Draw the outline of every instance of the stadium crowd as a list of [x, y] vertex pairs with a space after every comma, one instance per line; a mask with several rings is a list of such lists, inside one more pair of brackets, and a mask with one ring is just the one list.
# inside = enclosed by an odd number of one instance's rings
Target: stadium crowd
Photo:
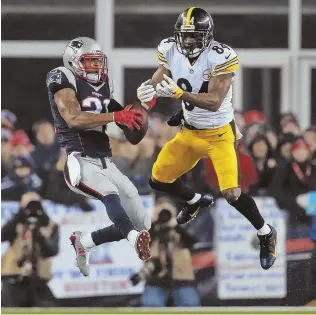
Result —
[[[291, 227], [301, 223], [311, 227], [313, 217], [306, 213], [306, 207], [302, 203], [306, 202], [305, 194], [316, 190], [316, 125], [311, 125], [307, 130], [301, 130], [296, 117], [291, 113], [286, 113], [281, 116], [279, 130], [270, 126], [261, 112], [253, 110], [244, 114], [237, 111], [235, 115], [236, 122], [243, 136], [236, 145], [240, 166], [240, 184], [242, 188], [257, 196], [270, 195], [274, 197], [281, 208], [288, 212]], [[2, 143], [1, 150], [1, 178], [2, 200], [20, 200], [24, 192], [31, 191], [36, 191], [45, 199], [68, 205], [78, 204], [85, 212], [91, 209], [85, 197], [75, 194], [67, 188], [63, 176], [63, 170], [67, 157], [65, 151], [59, 147], [55, 137], [54, 128], [51, 122], [46, 120], [34, 122], [30, 132], [15, 129], [17, 118], [11, 111], [3, 109], [1, 113]], [[147, 194], [151, 193], [148, 181], [153, 163], [162, 146], [168, 141], [179, 131], [181, 127], [171, 127], [166, 123], [167, 119], [159, 113], [153, 113], [150, 118], [150, 124], [148, 132], [144, 139], [136, 146], [129, 143], [118, 128], [109, 128], [109, 133], [113, 155], [112, 159], [121, 171], [129, 177], [138, 189], [140, 194]], [[195, 168], [184, 176], [184, 180], [193, 185], [198, 190], [203, 192], [211, 190], [215, 196], [219, 196], [217, 180], [212, 163], [208, 158], [199, 162]]]
[[[255, 196], [273, 196], [280, 208], [284, 210], [288, 218], [288, 237], [304, 237], [309, 236], [316, 245], [316, 211], [315, 207], [316, 183], [316, 125], [312, 125], [305, 130], [301, 130], [294, 113], [283, 113], [280, 118], [280, 124], [277, 128], [270, 126], [261, 112], [254, 110], [245, 113], [235, 112], [235, 120], [243, 136], [236, 145], [240, 166], [240, 186]], [[31, 130], [27, 132], [16, 128], [18, 118], [11, 111], [4, 109], [1, 113], [1, 184], [2, 200], [12, 200], [19, 201], [25, 192], [35, 191], [44, 199], [68, 205], [78, 205], [84, 212], [92, 209], [87, 199], [83, 196], [78, 195], [69, 190], [64, 180], [63, 170], [67, 157], [66, 153], [57, 143], [52, 122], [45, 120], [35, 122]], [[112, 160], [123, 173], [128, 176], [138, 189], [140, 194], [146, 195], [152, 193], [148, 183], [153, 163], [163, 145], [168, 141], [179, 131], [180, 127], [171, 127], [166, 123], [168, 118], [158, 113], [152, 113], [149, 120], [149, 127], [146, 137], [137, 145], [133, 145], [128, 142], [118, 128], [109, 128], [109, 134], [113, 155]], [[203, 192], [211, 191], [216, 197], [220, 196], [216, 175], [212, 163], [208, 158], [199, 162], [195, 168], [182, 177], [190, 185], [194, 185], [195, 190]], [[312, 276], [316, 288], [316, 246], [312, 254]], [[157, 198], [162, 196], [156, 194]]]

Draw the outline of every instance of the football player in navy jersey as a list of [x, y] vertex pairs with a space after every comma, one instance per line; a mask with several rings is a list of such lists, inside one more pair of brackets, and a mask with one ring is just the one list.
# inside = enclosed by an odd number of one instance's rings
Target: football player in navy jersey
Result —
[[127, 177], [120, 172], [111, 160], [111, 150], [108, 137], [106, 132], [107, 124], [113, 122], [122, 128], [126, 126], [131, 130], [140, 129], [143, 122], [143, 113], [139, 110], [132, 110], [130, 104], [124, 108], [114, 100], [109, 82], [106, 56], [97, 42], [91, 38], [80, 37], [70, 41], [63, 52], [63, 66], [51, 70], [47, 75], [47, 83], [50, 105], [54, 121], [56, 134], [62, 146], [66, 149], [68, 156], [64, 171], [65, 180], [70, 189], [91, 198], [99, 199], [105, 206], [109, 217], [114, 224], [106, 228], [89, 233], [76, 231], [69, 237], [75, 250], [77, 262], [81, 273], [85, 276], [89, 276], [89, 252], [92, 247], [108, 242], [117, 241], [126, 238], [135, 247], [140, 259], [147, 260], [150, 256], [149, 242], [151, 237], [147, 231], [151, 225], [150, 214], [145, 212], [143, 205], [136, 188]]

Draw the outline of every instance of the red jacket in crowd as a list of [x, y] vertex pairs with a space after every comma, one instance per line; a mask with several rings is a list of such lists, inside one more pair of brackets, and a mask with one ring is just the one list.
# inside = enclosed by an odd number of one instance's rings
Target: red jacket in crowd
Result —
[[[257, 183], [257, 175], [256, 171], [255, 166], [251, 158], [243, 149], [243, 142], [239, 141], [237, 145], [237, 152], [239, 160], [240, 170], [240, 185], [241, 189], [247, 191], [250, 185]], [[209, 159], [205, 159], [205, 169], [206, 179], [208, 183], [212, 188], [214, 190], [219, 191], [218, 180], [214, 169], [212, 161]]]

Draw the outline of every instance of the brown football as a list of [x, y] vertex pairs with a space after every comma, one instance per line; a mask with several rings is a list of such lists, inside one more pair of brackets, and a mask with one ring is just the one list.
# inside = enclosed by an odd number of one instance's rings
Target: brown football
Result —
[[148, 128], [148, 115], [146, 110], [139, 104], [134, 104], [131, 109], [137, 109], [142, 111], [143, 113], [143, 125], [142, 123], [141, 129], [138, 130], [136, 129], [132, 131], [127, 127], [126, 126], [122, 126], [122, 129], [127, 139], [131, 144], [135, 145], [137, 144], [143, 139], [147, 132]]

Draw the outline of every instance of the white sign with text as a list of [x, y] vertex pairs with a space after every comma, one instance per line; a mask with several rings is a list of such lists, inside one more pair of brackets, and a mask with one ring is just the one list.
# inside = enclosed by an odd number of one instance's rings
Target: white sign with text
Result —
[[221, 299], [246, 299], [269, 298], [282, 298], [286, 296], [287, 289], [286, 285], [287, 281], [286, 268], [286, 222], [284, 214], [277, 206], [273, 198], [256, 198], [256, 202], [259, 209], [266, 222], [270, 224], [276, 228], [278, 234], [277, 249], [277, 259], [273, 266], [268, 270], [263, 270], [260, 265], [259, 254], [259, 241], [255, 230], [248, 220], [241, 215], [237, 210], [228, 204], [226, 200], [222, 199], [218, 200], [216, 206], [216, 227], [215, 238], [217, 258], [217, 265], [216, 270], [218, 282], [218, 297]]

